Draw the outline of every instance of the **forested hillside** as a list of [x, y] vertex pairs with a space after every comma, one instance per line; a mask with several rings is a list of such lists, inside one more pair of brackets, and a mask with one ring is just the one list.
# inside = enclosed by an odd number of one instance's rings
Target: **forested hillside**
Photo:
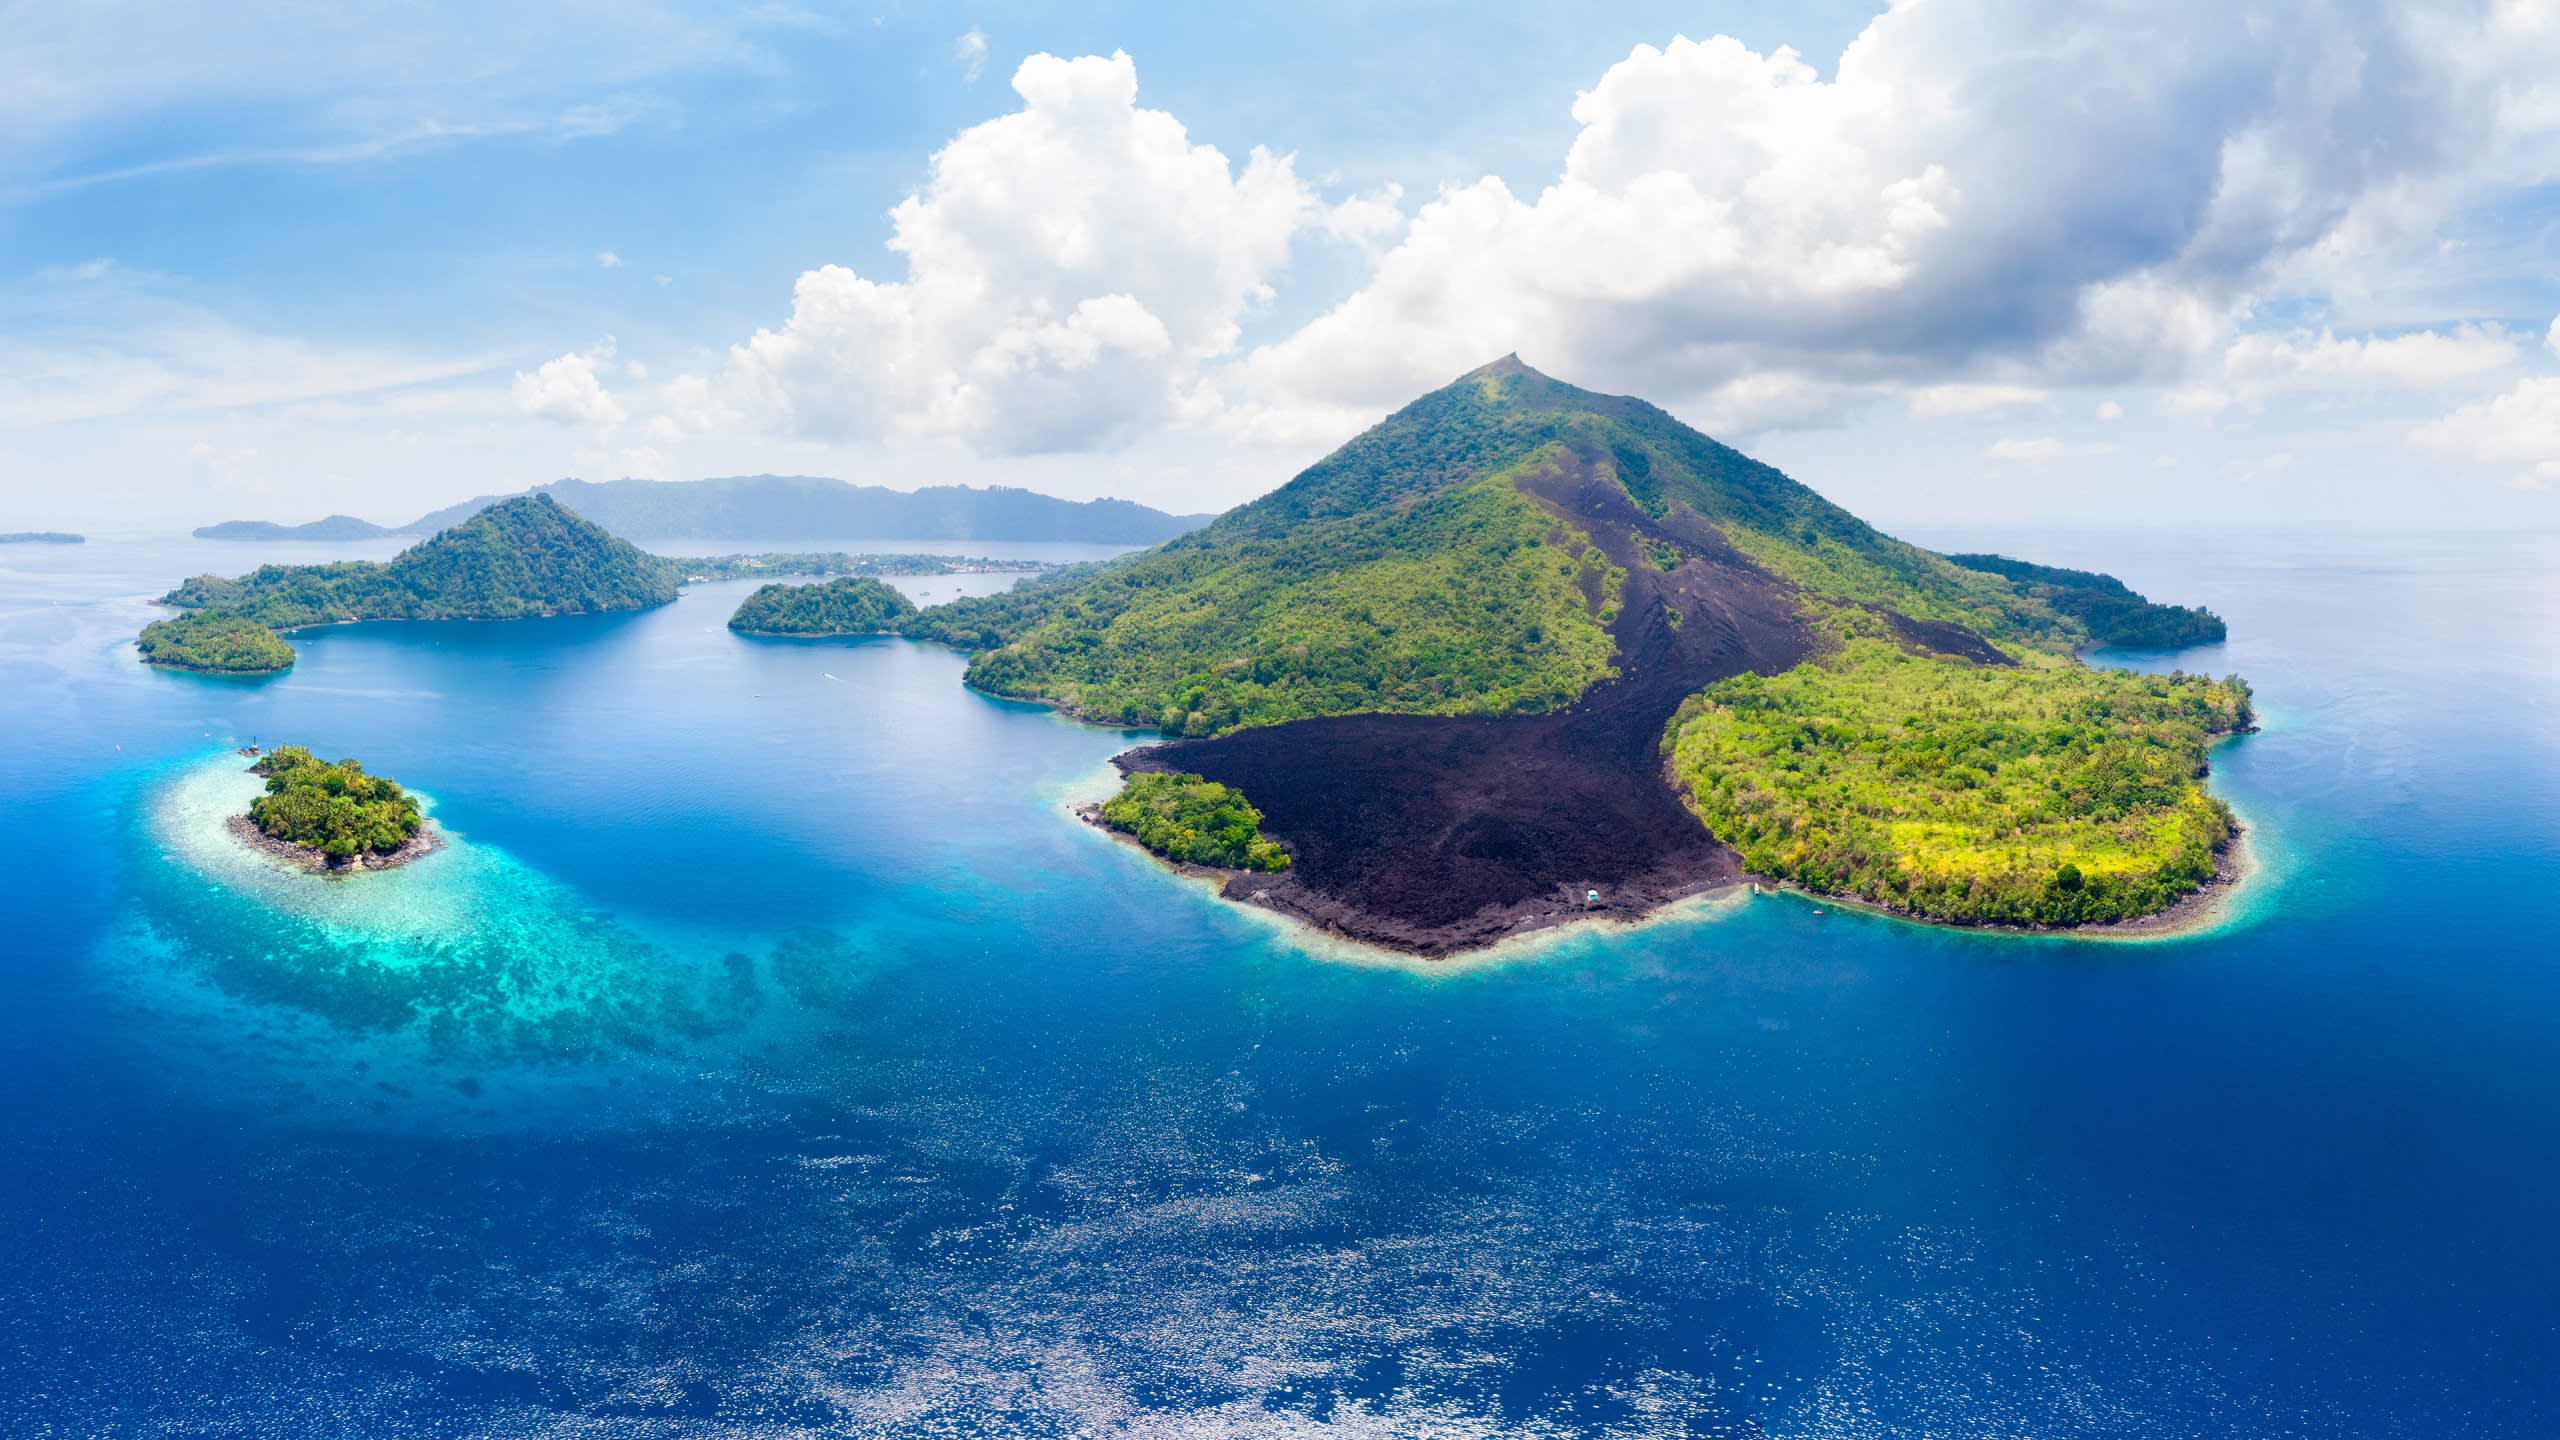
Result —
[[1593, 476], [1637, 505], [1649, 530], [1641, 561], [1671, 571], [1694, 551], [1738, 552], [1777, 579], [1818, 597], [1887, 606], [1917, 621], [1951, 623], [2003, 643], [2055, 646], [2085, 635], [2078, 623], [2006, 582], [1885, 536], [1815, 493], [1639, 401], [1584, 392], [1506, 360], [1422, 398], [1264, 497], [1151, 552], [1003, 596], [963, 601], [924, 612], [910, 632], [977, 650], [969, 682], [995, 693], [1057, 701], [1093, 718], [1193, 735], [1320, 715], [1363, 713], [1533, 713], [1569, 703], [1616, 670], [1610, 637], [1624, 569], [1602, 554], [1560, 488]]
[[1317, 922], [1434, 954], [1556, 918], [1558, 893], [1634, 910], [1732, 875], [1733, 851], [1761, 873], [1953, 920], [2080, 924], [2161, 909], [2212, 876], [2234, 822], [2201, 785], [2205, 738], [2246, 724], [2245, 686], [2087, 670], [2071, 658], [2081, 647], [2219, 634], [2209, 613], [2155, 606], [2107, 577], [1969, 556], [1964, 564], [1886, 535], [1802, 485], [1637, 400], [1582, 392], [1506, 359], [1420, 399], [1262, 498], [1151, 552], [911, 616], [904, 631], [971, 649], [970, 684], [1184, 739], [1124, 758], [1131, 772], [1197, 775], [1258, 812], [1291, 869], [1231, 883]]
[[648, 554], [540, 495], [498, 504], [384, 562], [354, 561], [308, 566], [268, 565], [244, 577], [194, 576], [159, 601], [192, 613], [146, 627], [141, 644], [146, 660], [210, 670], [266, 670], [291, 664], [292, 650], [275, 632], [308, 625], [365, 620], [507, 619], [639, 609], [676, 599], [682, 570], [676, 563]]
[[818, 584], [772, 584], [761, 587], [744, 600], [728, 622], [729, 629], [744, 633], [783, 636], [838, 636], [894, 632], [902, 620], [916, 613], [916, 607], [901, 592], [879, 580], [866, 577], [845, 577]]

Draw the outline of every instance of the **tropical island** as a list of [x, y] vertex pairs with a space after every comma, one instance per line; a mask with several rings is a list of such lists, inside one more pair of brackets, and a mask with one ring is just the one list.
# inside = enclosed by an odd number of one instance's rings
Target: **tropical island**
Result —
[[28, 532], [0, 532], [0, 544], [31, 544], [76, 545], [85, 543], [85, 536], [72, 532], [32, 531]]
[[262, 850], [316, 870], [342, 871], [390, 868], [422, 857], [439, 843], [413, 795], [391, 778], [371, 775], [353, 758], [325, 763], [305, 747], [288, 745], [274, 748], [249, 768], [266, 779], [264, 793], [253, 800], [248, 812], [231, 820], [233, 832]]
[[[1171, 739], [1119, 756], [1127, 787], [1115, 803], [1132, 833], [1187, 864], [1204, 852], [1228, 855], [1224, 892], [1354, 938], [1430, 956], [1590, 914], [1638, 916], [1682, 895], [1756, 878], [1862, 898], [1926, 920], [2046, 926], [2152, 915], [2211, 883], [2237, 832], [2230, 810], [2203, 789], [2206, 745], [2252, 724], [2246, 685], [2188, 676], [2090, 670], [2074, 657], [2093, 645], [2184, 645], [2220, 636], [2211, 612], [2154, 605], [2112, 578], [1991, 556], [1946, 557], [1893, 539], [1775, 470], [1688, 428], [1655, 406], [1562, 385], [1509, 357], [1422, 398], [1277, 489], [1204, 528], [1124, 558], [917, 612], [900, 629], [970, 651], [967, 681], [1105, 724], [1157, 727]], [[1185, 786], [1256, 816], [1252, 833], [1292, 862], [1284, 870], [1235, 863], [1233, 847], [1201, 849], [1165, 809]]]
[[748, 595], [728, 622], [728, 628], [743, 634], [780, 637], [835, 637], [895, 633], [906, 618], [918, 613], [915, 605], [901, 592], [877, 579], [865, 577], [843, 577], [817, 584], [769, 584]]
[[687, 582], [794, 574], [946, 574], [1041, 571], [1042, 563], [933, 556], [824, 553], [670, 558], [645, 552], [540, 493], [492, 504], [385, 562], [350, 561], [313, 565], [269, 565], [240, 577], [195, 576], [158, 601], [185, 613], [146, 625], [136, 644], [147, 664], [208, 673], [269, 674], [291, 666], [294, 652], [281, 633], [306, 626], [379, 620], [497, 620], [629, 611], [671, 603]]

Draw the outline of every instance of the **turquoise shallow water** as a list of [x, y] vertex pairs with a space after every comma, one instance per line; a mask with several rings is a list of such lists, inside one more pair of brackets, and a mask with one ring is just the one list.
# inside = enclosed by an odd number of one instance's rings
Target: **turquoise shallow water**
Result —
[[[245, 684], [142, 672], [122, 646], [170, 578], [265, 558], [239, 547], [138, 540], [0, 557], [0, 1014], [1, 1434], [2524, 1435], [2560, 1425], [2549, 1217], [2560, 1204], [2560, 944], [2560, 544], [2547, 539], [1917, 535], [2104, 568], [2231, 618], [2230, 646], [2165, 660], [2252, 676], [2269, 726], [2219, 752], [2217, 782], [2250, 819], [2264, 872], [2206, 934], [2130, 945], [1948, 934], [1782, 900], [1709, 904], [1638, 930], [1577, 934], [1461, 967], [1376, 963], [1233, 912], [1064, 816], [1126, 737], [966, 694], [953, 656], [904, 643], [746, 643], [720, 628], [742, 585], [639, 616], [484, 626], [356, 626], [302, 636], [295, 673]], [[249, 737], [355, 753], [424, 790], [454, 845], [408, 869], [333, 883], [277, 871], [216, 831]]]

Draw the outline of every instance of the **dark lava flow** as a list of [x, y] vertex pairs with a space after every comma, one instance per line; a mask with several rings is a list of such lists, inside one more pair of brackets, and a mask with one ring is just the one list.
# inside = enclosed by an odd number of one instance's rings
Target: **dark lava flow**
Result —
[[[1637, 507], [1606, 466], [1570, 455], [1520, 483], [1523, 491], [1582, 528], [1627, 574], [1614, 634], [1619, 674], [1557, 714], [1508, 717], [1349, 716], [1309, 720], [1142, 748], [1118, 757], [1124, 769], [1192, 771], [1238, 788], [1265, 813], [1265, 830], [1293, 853], [1289, 872], [1231, 878], [1225, 894], [1272, 907], [1358, 940], [1433, 957], [1484, 945], [1503, 936], [1598, 912], [1628, 917], [1741, 877], [1738, 856], [1714, 840], [1673, 791], [1660, 747], [1666, 725], [1682, 700], [1711, 682], [1747, 671], [1776, 674], [1806, 657], [1816, 642], [1796, 612], [1794, 588], [1755, 566], [1702, 517], [1680, 505], [1659, 522]], [[1684, 559], [1667, 574], [1645, 556], [1643, 538], [1672, 543]], [[1970, 632], [1946, 626], [1933, 648], [1989, 647]]]

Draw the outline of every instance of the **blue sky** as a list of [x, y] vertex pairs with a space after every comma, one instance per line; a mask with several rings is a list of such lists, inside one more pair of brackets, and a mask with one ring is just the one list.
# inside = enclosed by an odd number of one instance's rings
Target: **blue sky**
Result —
[[1508, 348], [1567, 380], [1646, 395], [1885, 523], [2156, 523], [2210, 509], [2252, 523], [2542, 525], [2560, 518], [2560, 18], [2552, 2], [2090, 6], [1931, 0], [1885, 12], [1866, 5], [1028, 7], [426, 6], [361, 15], [306, 5], [0, 8], [0, 349], [0, 525], [352, 512], [383, 520], [552, 477], [798, 471], [902, 485], [961, 479], [1215, 509], [1265, 490], [1404, 399]]

